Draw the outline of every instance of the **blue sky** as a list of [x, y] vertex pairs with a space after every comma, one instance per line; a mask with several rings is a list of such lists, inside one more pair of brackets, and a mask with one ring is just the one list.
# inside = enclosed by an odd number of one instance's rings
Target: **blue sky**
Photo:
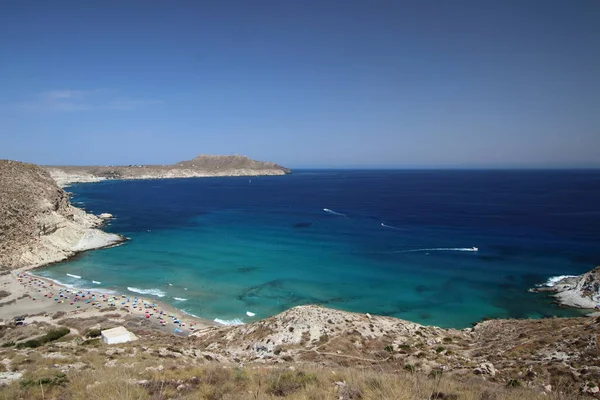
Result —
[[44, 164], [104, 164], [171, 163], [201, 154], [239, 154], [296, 167], [600, 167], [600, 2], [596, 0], [562, 1], [535, 0], [505, 1], [218, 1], [0, 1], [0, 157]]

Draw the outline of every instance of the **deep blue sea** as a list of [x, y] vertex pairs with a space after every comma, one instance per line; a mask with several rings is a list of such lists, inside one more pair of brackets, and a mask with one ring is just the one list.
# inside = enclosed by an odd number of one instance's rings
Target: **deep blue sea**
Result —
[[[93, 213], [110, 212], [116, 217], [105, 229], [132, 238], [122, 246], [84, 253], [74, 259], [42, 269], [37, 273], [81, 288], [110, 289], [129, 294], [143, 293], [192, 314], [209, 319], [247, 322], [273, 315], [298, 304], [318, 304], [344, 310], [392, 316], [425, 324], [462, 328], [484, 318], [508, 317], [525, 318], [580, 315], [579, 311], [558, 308], [547, 295], [530, 293], [527, 289], [557, 275], [580, 274], [600, 264], [600, 171], [295, 171], [292, 175], [272, 177], [241, 177], [105, 182], [72, 186], [73, 202]], [[83, 277], [79, 279], [70, 278], [67, 273]]]

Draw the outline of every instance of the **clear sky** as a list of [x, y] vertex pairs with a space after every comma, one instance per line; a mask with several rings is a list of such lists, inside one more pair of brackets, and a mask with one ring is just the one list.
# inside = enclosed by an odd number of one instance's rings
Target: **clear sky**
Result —
[[600, 167], [600, 0], [434, 1], [303, 1], [295, 0], [193, 1], [61, 0], [21, 1], [0, 0], [0, 157], [44, 164], [108, 164], [171, 163], [202, 154], [240, 154], [293, 167]]

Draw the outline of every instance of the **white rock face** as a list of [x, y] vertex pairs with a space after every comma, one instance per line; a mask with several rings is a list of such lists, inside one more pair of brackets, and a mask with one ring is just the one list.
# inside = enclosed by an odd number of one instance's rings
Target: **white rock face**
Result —
[[98, 218], [107, 219], [113, 218], [113, 215], [109, 213], [101, 213]]
[[38, 225], [54, 227], [52, 231], [39, 237], [37, 241], [26, 251], [21, 256], [22, 264], [34, 267], [63, 260], [73, 255], [77, 252], [110, 246], [125, 240], [121, 236], [104, 232], [94, 228], [102, 223], [101, 219], [80, 209], [70, 206], [72, 214], [71, 220], [56, 212], [43, 214], [37, 218]]
[[106, 247], [116, 244], [122, 241], [121, 236], [104, 232], [98, 229], [88, 229], [75, 245], [72, 247], [72, 251], [82, 251]]
[[572, 307], [587, 309], [592, 309], [600, 304], [600, 266], [582, 275], [574, 277], [567, 277], [555, 283], [552, 289], [558, 293], [555, 296], [560, 303]]
[[50, 175], [56, 182], [59, 187], [63, 188], [73, 183], [82, 183], [99, 182], [107, 179], [90, 174], [86, 173], [69, 173], [56, 168], [47, 168], [47, 170], [50, 174]]

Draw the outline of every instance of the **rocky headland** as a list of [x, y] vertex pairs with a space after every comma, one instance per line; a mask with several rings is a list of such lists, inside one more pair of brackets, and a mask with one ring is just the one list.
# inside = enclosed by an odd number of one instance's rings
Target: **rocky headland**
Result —
[[591, 309], [600, 308], [600, 266], [590, 271], [578, 276], [567, 276], [555, 281], [549, 286], [531, 289], [534, 291], [541, 292], [552, 292], [558, 303], [566, 306], [585, 309]]
[[228, 176], [258, 176], [281, 175], [290, 174], [291, 170], [271, 162], [256, 161], [245, 156], [237, 155], [222, 156], [218, 155], [200, 155], [191, 160], [179, 162], [171, 165], [140, 165], [118, 166], [47, 166], [43, 167], [57, 183], [61, 188], [73, 183], [96, 182], [109, 179], [129, 180], [134, 179], [157, 179]]
[[106, 233], [98, 229], [105, 220], [99, 216], [93, 215], [71, 205], [67, 193], [59, 188], [48, 172], [36, 165], [0, 159], [0, 267], [5, 269], [28, 268], [63, 260], [81, 251], [113, 245], [125, 240], [121, 236]]

